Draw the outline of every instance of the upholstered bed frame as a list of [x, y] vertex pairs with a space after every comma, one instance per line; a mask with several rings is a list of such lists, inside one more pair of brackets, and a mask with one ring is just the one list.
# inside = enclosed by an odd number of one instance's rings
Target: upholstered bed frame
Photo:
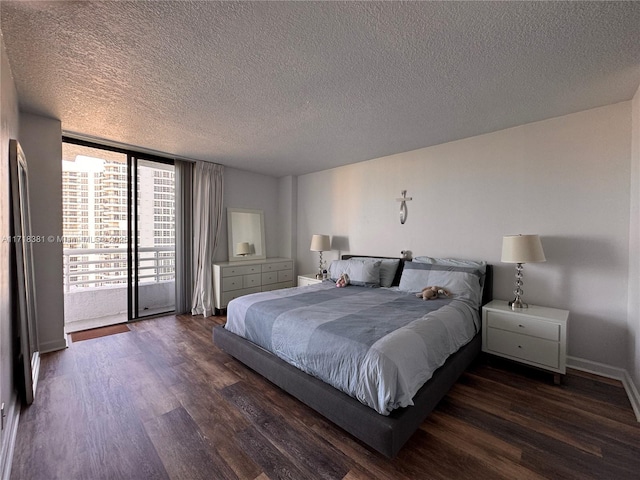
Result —
[[[346, 394], [290, 365], [274, 355], [249, 341], [218, 326], [213, 329], [213, 342], [220, 348], [304, 403], [372, 448], [388, 457], [394, 457], [405, 443], [455, 383], [459, 377], [481, 351], [481, 333], [477, 334], [471, 341], [450, 357], [443, 366], [436, 370], [433, 376], [417, 393], [413, 398], [414, 406], [397, 409], [387, 416], [383, 416]], [[488, 265], [483, 294], [483, 305], [492, 299], [492, 268]], [[402, 260], [393, 285], [398, 285], [401, 272], [404, 264]]]

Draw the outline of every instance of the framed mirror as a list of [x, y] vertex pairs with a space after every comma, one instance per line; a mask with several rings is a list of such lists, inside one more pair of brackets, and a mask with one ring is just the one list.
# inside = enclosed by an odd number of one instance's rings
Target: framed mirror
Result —
[[16, 297], [14, 314], [18, 321], [17, 332], [20, 338], [19, 344], [20, 352], [16, 355], [23, 375], [21, 385], [24, 389], [24, 400], [28, 405], [33, 402], [37, 383], [39, 364], [39, 357], [36, 320], [35, 281], [32, 248], [33, 242], [40, 241], [40, 236], [32, 236], [29, 203], [28, 173], [25, 155], [17, 141], [12, 139], [9, 143], [9, 152], [12, 216], [12, 242], [14, 246], [14, 270], [13, 279], [16, 283], [15, 293]]
[[264, 215], [262, 210], [258, 210], [234, 208], [227, 208], [227, 221], [229, 261], [244, 261], [266, 259], [266, 253], [265, 234], [264, 225]]

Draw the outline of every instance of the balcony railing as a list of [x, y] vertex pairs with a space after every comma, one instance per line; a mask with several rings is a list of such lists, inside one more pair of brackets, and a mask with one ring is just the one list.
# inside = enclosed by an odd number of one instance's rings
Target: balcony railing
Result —
[[[95, 288], [113, 285], [125, 285], [127, 281], [127, 249], [119, 248], [102, 248], [98, 249], [63, 249], [64, 278], [63, 283], [65, 292], [78, 289]], [[175, 274], [175, 250], [173, 246], [160, 246], [156, 247], [139, 247], [138, 283], [146, 283], [168, 281], [174, 280]]]

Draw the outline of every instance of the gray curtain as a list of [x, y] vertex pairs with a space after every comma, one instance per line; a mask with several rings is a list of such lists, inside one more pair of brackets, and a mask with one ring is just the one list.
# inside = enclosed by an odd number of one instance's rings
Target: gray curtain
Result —
[[193, 180], [193, 288], [191, 307], [192, 315], [212, 316], [214, 309], [212, 267], [215, 250], [219, 242], [220, 232], [223, 219], [223, 166], [206, 162], [196, 162]]
[[175, 168], [175, 295], [175, 312], [179, 314], [190, 312], [193, 291], [192, 248], [193, 231], [192, 224], [192, 206], [193, 202], [192, 193], [193, 162], [177, 160], [174, 162]]

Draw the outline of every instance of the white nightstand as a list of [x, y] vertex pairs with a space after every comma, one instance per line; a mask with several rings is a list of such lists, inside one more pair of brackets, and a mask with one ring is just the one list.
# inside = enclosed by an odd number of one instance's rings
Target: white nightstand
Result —
[[316, 278], [315, 274], [307, 274], [305, 275], [298, 275], [298, 279], [297, 284], [298, 287], [311, 285], [315, 284], [322, 283], [322, 280]]
[[527, 309], [512, 310], [507, 301], [495, 300], [483, 306], [482, 351], [543, 369], [554, 372], [554, 383], [559, 384], [561, 379], [560, 375], [566, 373], [566, 336], [569, 311], [530, 305]]

